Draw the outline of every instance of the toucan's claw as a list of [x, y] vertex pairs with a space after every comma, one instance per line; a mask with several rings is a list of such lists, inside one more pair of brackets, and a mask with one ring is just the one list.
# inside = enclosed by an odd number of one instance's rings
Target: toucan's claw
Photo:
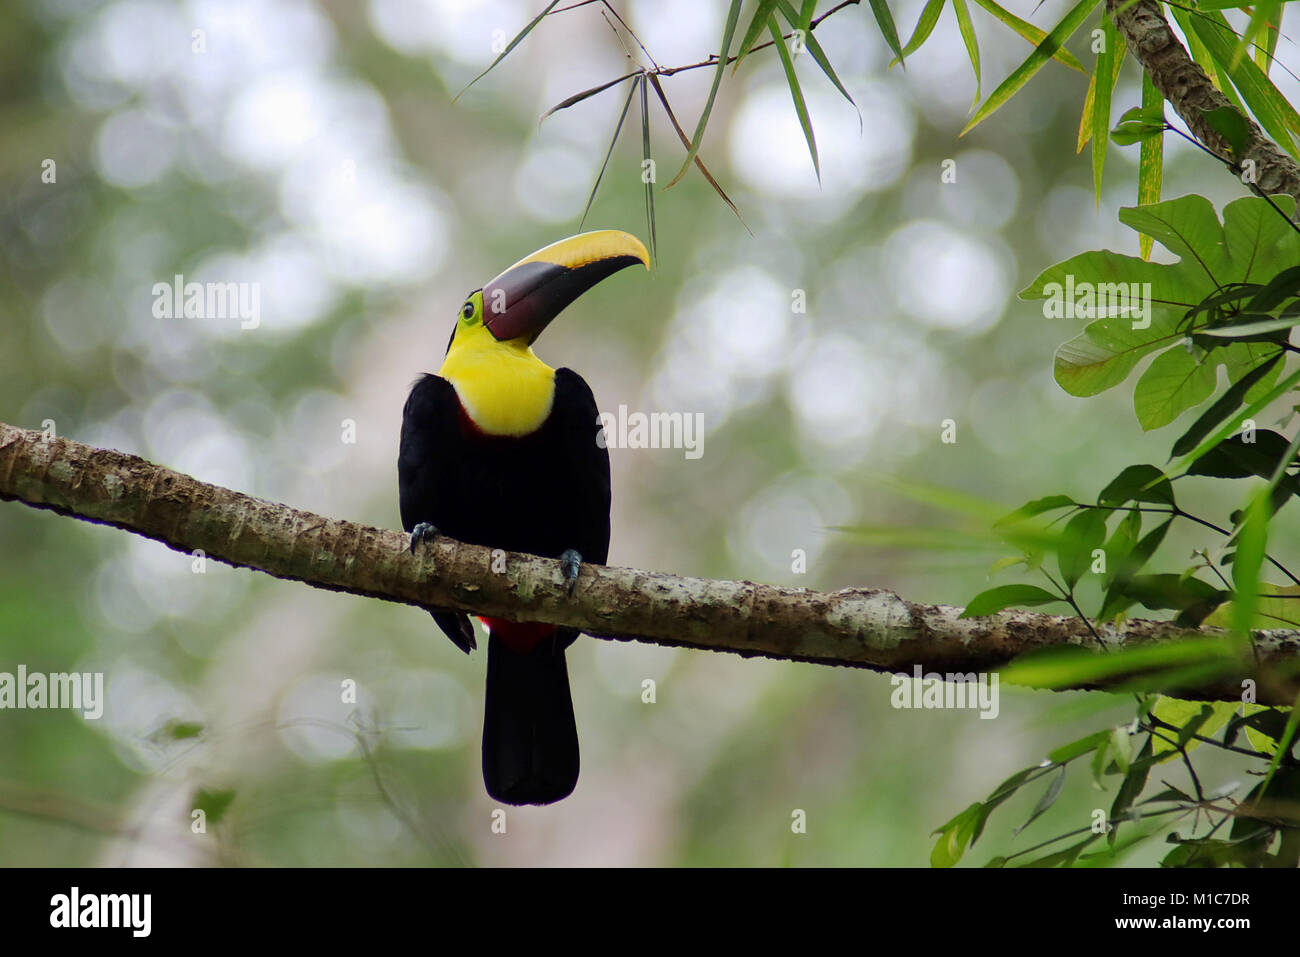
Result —
[[572, 595], [577, 586], [582, 558], [580, 553], [574, 549], [566, 549], [560, 556], [565, 577], [568, 584], [568, 594]]
[[425, 522], [420, 522], [415, 525], [410, 534], [411, 538], [410, 543], [410, 553], [415, 554], [417, 544], [427, 542], [441, 534], [433, 524]]

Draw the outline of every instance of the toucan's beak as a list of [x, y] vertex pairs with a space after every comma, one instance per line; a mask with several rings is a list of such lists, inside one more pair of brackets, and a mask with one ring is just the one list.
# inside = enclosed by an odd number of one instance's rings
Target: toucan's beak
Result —
[[579, 234], [552, 244], [532, 254], [509, 268], [483, 287], [484, 324], [498, 341], [524, 338], [531, 344], [557, 315], [582, 294], [613, 273], [638, 262], [649, 268], [649, 257], [644, 245], [632, 235], [618, 230], [603, 230]]

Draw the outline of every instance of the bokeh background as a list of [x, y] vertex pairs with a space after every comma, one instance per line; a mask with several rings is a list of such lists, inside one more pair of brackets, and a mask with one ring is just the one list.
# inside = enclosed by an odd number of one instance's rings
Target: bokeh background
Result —
[[[329, 515], [398, 528], [395, 462], [402, 401], [415, 376], [437, 369], [462, 296], [529, 251], [575, 231], [626, 96], [620, 87], [538, 122], [558, 100], [629, 70], [624, 44], [593, 5], [554, 16], [454, 104], [452, 98], [541, 7], [541, 0], [237, 0], [233, 2], [10, 0], [0, 21], [0, 420], [138, 454], [204, 479]], [[10, 504], [0, 506], [0, 670], [105, 671], [108, 708], [99, 722], [66, 712], [0, 712], [0, 864], [489, 865], [926, 865], [935, 827], [1058, 743], [1130, 716], [1127, 700], [1002, 689], [1001, 715], [893, 710], [888, 678], [865, 672], [583, 639], [569, 654], [584, 766], [576, 794], [553, 808], [510, 810], [506, 835], [495, 834], [478, 767], [484, 655], [461, 656], [420, 610], [315, 590], [192, 558], [127, 534]], [[821, 152], [819, 186], [774, 52], [758, 52], [724, 82], [701, 155], [738, 205], [749, 232], [694, 172], [657, 196], [659, 261], [652, 275], [627, 271], [580, 300], [538, 343], [543, 359], [581, 371], [604, 408], [704, 413], [704, 456], [673, 450], [615, 450], [612, 564], [822, 588], [883, 585], [915, 599], [960, 604], [990, 583], [989, 564], [1002, 554], [970, 540], [980, 521], [907, 493], [933, 485], [1011, 507], [1048, 492], [1092, 496], [1126, 463], [1164, 460], [1173, 431], [1142, 435], [1126, 387], [1088, 401], [1065, 396], [1050, 376], [1053, 348], [1079, 328], [1014, 297], [1044, 266], [1088, 248], [1138, 249], [1114, 210], [1135, 201], [1136, 149], [1113, 148], [1100, 205], [1074, 141], [1087, 77], [1051, 63], [1013, 103], [961, 139], [975, 84], [950, 10], [905, 70], [894, 66], [866, 7], [840, 11], [816, 32], [861, 111], [861, 120], [805, 55], [797, 60]], [[693, 63], [717, 49], [725, 3], [620, 1], [616, 4], [660, 66]], [[262, 322], [153, 318], [151, 287], [179, 272], [188, 280], [260, 283]], [[1008, 804], [967, 859], [974, 864], [1084, 824], [1093, 806], [1110, 806], [1077, 771], [1056, 810], [1013, 840], [1036, 795]], [[636, 103], [586, 225], [646, 232]], [[1167, 136], [1166, 197], [1197, 190], [1220, 204], [1243, 193], [1214, 162]], [[1029, 52], [1026, 43], [976, 8], [986, 94]], [[708, 93], [709, 70], [664, 78], [675, 112], [690, 130]], [[651, 126], [662, 186], [683, 160], [676, 136], [656, 109]], [[1114, 115], [1139, 103], [1136, 65], [1125, 64]], [[1066, 5], [1048, 0], [1031, 19], [1049, 29]], [[213, 813], [206, 835], [189, 829], [196, 799]], [[922, 4], [894, 4], [905, 39]], [[1206, 514], [1226, 514], [1238, 498], [1202, 499]], [[357, 706], [339, 701], [346, 678], [361, 688]], [[793, 810], [807, 812], [807, 834], [792, 833]], [[956, 421], [957, 442], [941, 442], [942, 420]], [[955, 159], [956, 183], [941, 183], [943, 160]], [[1070, 46], [1092, 64], [1085, 30]], [[792, 572], [792, 550], [807, 553], [806, 573]], [[807, 313], [791, 311], [794, 290], [806, 291]]]

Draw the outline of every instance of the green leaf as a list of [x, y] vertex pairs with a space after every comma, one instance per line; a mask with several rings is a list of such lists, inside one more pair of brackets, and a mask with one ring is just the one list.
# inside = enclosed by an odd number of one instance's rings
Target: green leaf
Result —
[[[1165, 132], [1165, 118], [1164, 99], [1150, 107], [1146, 104], [1126, 110], [1109, 135], [1115, 142], [1125, 146], [1138, 140]], [[1087, 103], [1092, 103], [1091, 94]]]
[[993, 588], [980, 593], [973, 598], [959, 617], [966, 618], [987, 616], [1013, 606], [1035, 606], [1063, 600], [1061, 596], [1052, 593], [1040, 587], [1026, 584], [1011, 584]]
[[1083, 850], [1100, 838], [1101, 834], [1092, 834], [1082, 840], [1059, 851], [1053, 852], [1042, 857], [1024, 863], [1021, 867], [1026, 868], [1040, 868], [1073, 867], [1076, 861]]
[[1021, 770], [1004, 780], [980, 806], [970, 838], [970, 845], [973, 846], [982, 834], [988, 818], [994, 810], [1015, 794], [1022, 785], [1041, 776], [1042, 767], [1035, 766]]
[[760, 34], [768, 25], [769, 18], [777, 4], [777, 0], [759, 0], [757, 7], [738, 49], [732, 72], [734, 76], [743, 61], [747, 56]]
[[[650, 73], [647, 78], [661, 103], [666, 115], [684, 147], [689, 150], [689, 142], [668, 101], [658, 77]], [[694, 159], [694, 163], [707, 182], [738, 219], [748, 232], [752, 233], [740, 214], [738, 209], [712, 175], [698, 153]]]
[[203, 725], [199, 723], [189, 722], [173, 721], [168, 723], [167, 730], [170, 737], [174, 740], [180, 740], [192, 738], [199, 736], [203, 730]]
[[1100, 509], [1085, 509], [1071, 519], [1066, 525], [1058, 551], [1058, 564], [1066, 586], [1071, 591], [1093, 562], [1093, 550], [1100, 548], [1105, 538], [1106, 528], [1105, 516]]
[[1115, 530], [1106, 545], [1107, 570], [1103, 580], [1107, 588], [1112, 584], [1137, 545], [1141, 530], [1142, 513], [1135, 509], [1126, 512], [1121, 520], [1117, 524]]
[[[1164, 114], [1164, 100], [1151, 78], [1144, 70], [1142, 76], [1142, 108], [1147, 111], [1158, 111], [1162, 129], [1158, 135], [1145, 138], [1140, 146], [1139, 165], [1138, 206], [1154, 205], [1161, 200], [1163, 168]], [[1143, 260], [1149, 260], [1154, 237], [1140, 233], [1140, 254]]]
[[503, 60], [540, 22], [557, 4], [559, 0], [551, 0], [544, 9], [519, 32], [515, 36], [485, 70], [473, 78], [452, 100], [453, 104], [472, 86], [485, 76]]
[[1287, 222], [1295, 207], [1295, 198], [1280, 194], [1272, 200], [1282, 212], [1281, 217], [1265, 200], [1255, 197], [1244, 197], [1228, 204], [1223, 209], [1224, 241], [1233, 264], [1233, 275], [1229, 276], [1229, 281], [1260, 282], [1266, 276], [1277, 277], [1271, 273], [1279, 262], [1295, 263], [1300, 260], [1300, 238]]
[[[811, 29], [811, 25], [817, 2], [817, 0], [803, 0], [798, 17], [797, 23], [792, 21], [792, 25], [808, 34]], [[788, 0], [783, 0], [783, 2], [788, 2]]]
[[1167, 740], [1168, 734], [1154, 739], [1153, 754], [1159, 760], [1165, 760], [1178, 754], [1177, 745], [1181, 745], [1188, 753], [1202, 743], [1193, 736], [1199, 734], [1208, 738], [1232, 719], [1236, 705], [1231, 702], [1219, 702], [1209, 703], [1185, 700], [1162, 695], [1152, 710], [1152, 716], [1179, 730], [1174, 742]]
[[[1070, 394], [1088, 397], [1121, 383], [1144, 356], [1203, 330], [1210, 317], [1203, 313], [1190, 322], [1186, 315], [1229, 284], [1243, 282], [1267, 263], [1300, 261], [1300, 239], [1262, 198], [1246, 197], [1225, 206], [1222, 226], [1208, 200], [1194, 195], [1145, 206], [1121, 209], [1120, 220], [1138, 232], [1154, 238], [1180, 258], [1175, 264], [1158, 264], [1104, 250], [1084, 253], [1048, 268], [1020, 293], [1021, 297], [1045, 299], [1044, 314], [1047, 318], [1092, 318], [1103, 312], [1103, 302], [1111, 308], [1058, 350], [1054, 369], [1058, 383]], [[1119, 313], [1127, 305], [1136, 291], [1142, 306], [1149, 302], [1149, 325]], [[1295, 206], [1291, 197], [1280, 196], [1274, 201], [1287, 216]]]
[[[802, 15], [800, 15], [800, 25], [795, 29], [804, 29], [804, 42], [809, 53], [833, 85], [857, 112], [861, 131], [862, 121], [861, 113], [854, 100], [840, 80], [815, 35], [802, 21]], [[794, 25], [795, 12], [789, 0], [779, 0], [780, 8], [787, 21]], [[809, 0], [805, 0], [805, 13], [807, 10]]]
[[994, 528], [1019, 522], [1046, 512], [1074, 505], [1074, 501], [1070, 496], [1059, 494], [1043, 497], [1031, 501], [996, 521]]
[[1133, 578], [1150, 559], [1163, 541], [1172, 522], [1172, 518], [1162, 523], [1144, 537], [1112, 567], [1112, 573], [1107, 582], [1108, 590], [1097, 618], [1101, 621], [1109, 621], [1126, 609], [1137, 599], [1131, 594]]
[[649, 251], [652, 264], [658, 264], [657, 247], [657, 231], [655, 211], [654, 184], [653, 177], [647, 175], [647, 171], [654, 168], [654, 161], [652, 156], [649, 112], [648, 89], [648, 77], [642, 74], [637, 85], [639, 90], [642, 119], [643, 160], [642, 171], [642, 178], [644, 182], [645, 204], [649, 241]]
[[[1037, 688], [1061, 688], [1115, 681], [1126, 677], [1193, 665], [1208, 665], [1228, 671], [1240, 666], [1235, 643], [1225, 637], [1208, 636], [1196, 638], [1164, 641], [1115, 649], [1102, 655], [1076, 646], [1057, 646], [1019, 656], [1002, 670], [1002, 681]], [[1168, 576], [1176, 581], [1179, 576]]]
[[1237, 416], [1232, 417], [1201, 442], [1178, 463], [1174, 466], [1173, 471], [1190, 470], [1197, 461], [1208, 452], [1230, 437], [1246, 419], [1252, 419], [1278, 397], [1293, 388], [1300, 380], [1300, 369], [1297, 369], [1262, 396], [1253, 402]]
[[1131, 736], [1125, 725], [1113, 729], [1111, 740], [1111, 755], [1115, 761], [1120, 773], [1125, 773], [1130, 769], [1132, 758], [1132, 747]]
[[1144, 464], [1128, 466], [1098, 494], [1098, 505], [1121, 506], [1131, 501], [1152, 503], [1171, 506], [1176, 503], [1172, 486], [1162, 471], [1154, 466]]
[[896, 26], [890, 9], [886, 0], [870, 0], [871, 9], [883, 36], [896, 59], [905, 66], [904, 54], [901, 48]]
[[1269, 312], [1281, 305], [1285, 300], [1300, 295], [1300, 266], [1294, 266], [1283, 270], [1277, 274], [1254, 297], [1247, 308], [1252, 312]]
[[1233, 603], [1233, 624], [1235, 632], [1248, 641], [1254, 626], [1260, 587], [1260, 573], [1265, 556], [1269, 520], [1271, 516], [1270, 495], [1271, 489], [1266, 489], [1254, 495], [1246, 510], [1246, 514], [1237, 537], [1237, 546], [1232, 565], [1232, 576], [1234, 588]]
[[1013, 831], [1013, 836], [1017, 836], [1026, 829], [1055, 803], [1063, 791], [1065, 780], [1065, 770], [1063, 766], [1058, 768], [1046, 790], [1034, 807], [1028, 819], [1021, 825]]
[[1275, 60], [1276, 49], [1280, 33], [1281, 22], [1284, 15], [1284, 7], [1282, 1], [1269, 4], [1275, 12], [1266, 28], [1265, 44], [1261, 47], [1257, 46], [1255, 52], [1255, 62], [1267, 76]]
[[1224, 106], [1209, 110], [1202, 110], [1208, 125], [1224, 139], [1234, 157], [1241, 156], [1249, 140], [1249, 127], [1246, 118], [1236, 109], [1230, 106]]
[[1114, 823], [1107, 835], [1108, 843], [1113, 845], [1118, 835], [1120, 820], [1130, 813], [1134, 802], [1145, 788], [1151, 766], [1152, 744], [1153, 736], [1148, 735], [1136, 761], [1131, 764], [1120, 785], [1109, 813], [1109, 819]]
[[798, 118], [804, 134], [819, 184], [820, 184], [820, 168], [815, 138], [810, 119], [792, 59], [783, 39], [774, 14], [768, 22], [770, 32], [776, 45], [787, 80]]
[[1204, 197], [1193, 194], [1171, 201], [1150, 206], [1120, 208], [1119, 216], [1121, 223], [1152, 236], [1171, 252], [1203, 274], [1206, 291], [1219, 287], [1234, 278], [1227, 252], [1223, 245], [1224, 231], [1212, 204]]
[[1103, 173], [1109, 139], [1099, 133], [1109, 129], [1112, 95], [1118, 72], [1117, 65], [1123, 61], [1124, 45], [1111, 18], [1103, 15], [1101, 19], [1103, 34], [1103, 50], [1097, 56], [1094, 78], [1093, 129], [1100, 134], [1093, 137], [1092, 166], [1096, 206], [1100, 205]]
[[[1047, 33], [1036, 26], [1016, 16], [992, 0], [975, 0], [976, 3], [1001, 22], [1030, 43], [1037, 46], [1046, 38]], [[1054, 54], [1053, 59], [1082, 74], [1089, 75], [1089, 73], [1075, 56], [1063, 45]]]
[[1217, 338], [1232, 339], [1248, 337], [1290, 328], [1300, 323], [1300, 316], [1290, 316], [1292, 317], [1274, 318], [1239, 324], [1202, 329], [1200, 334]]
[[1251, 59], [1235, 58], [1234, 51], [1236, 34], [1222, 14], [1216, 11], [1202, 11], [1191, 19], [1192, 26], [1219, 68], [1227, 74], [1260, 124], [1278, 146], [1295, 156], [1296, 148], [1288, 129], [1300, 129], [1300, 117], [1269, 79]]
[[[1237, 66], [1246, 53], [1249, 47], [1255, 46], [1256, 38], [1269, 22], [1275, 20], [1281, 9], [1281, 1], [1267, 2], [1265, 0], [1257, 0], [1255, 7], [1246, 29], [1241, 35], [1233, 54], [1232, 66]], [[1260, 66], [1257, 59], [1255, 66]]]
[[637, 91], [639, 85], [634, 79], [630, 86], [627, 98], [614, 132], [605, 158], [588, 198], [580, 221], [579, 228], [581, 230], [593, 204], [600, 184], [607, 169], [622, 129], [634, 95]]
[[980, 55], [977, 36], [975, 32], [965, 0], [952, 0], [954, 13], [957, 19], [960, 33], [973, 69], [976, 82], [976, 88], [972, 106], [972, 111], [981, 99], [981, 76]]
[[1056, 764], [1064, 764], [1076, 758], [1093, 751], [1109, 740], [1110, 730], [1089, 734], [1069, 744], [1057, 748], [1049, 754], [1049, 760]]
[[1280, 366], [1281, 352], [1257, 366], [1236, 382], [1206, 411], [1196, 421], [1175, 443], [1171, 451], [1171, 457], [1184, 454], [1196, 445], [1212, 429], [1239, 408], [1249, 390]]
[[1054, 358], [1054, 375], [1058, 384], [1069, 394], [1084, 397], [1097, 394], [1121, 384], [1144, 356], [1181, 340], [1183, 336], [1176, 319], [1165, 310], [1154, 310], [1149, 328], [1135, 329], [1131, 317], [1119, 316], [1099, 319], [1089, 324], [1082, 333], [1059, 347]]
[[979, 802], [971, 805], [936, 831], [939, 837], [931, 853], [931, 866], [937, 868], [946, 868], [956, 865], [963, 855], [976, 826], [982, 806]]
[[199, 788], [193, 797], [191, 806], [191, 810], [201, 810], [205, 813], [207, 823], [215, 825], [222, 819], [233, 802], [236, 795], [234, 790], [213, 789]]
[[1199, 361], [1189, 353], [1187, 349], [1175, 347], [1159, 354], [1139, 379], [1134, 391], [1134, 404], [1138, 420], [1144, 431], [1154, 430], [1170, 423], [1186, 410], [1202, 403], [1213, 394], [1217, 380], [1215, 362]]
[[[691, 165], [700, 148], [727, 62], [742, 3], [742, 0], [731, 0], [724, 28], [720, 51], [710, 91], [704, 108], [688, 149], [686, 158], [681, 168], [665, 188], [670, 188], [680, 181]], [[784, 47], [782, 40], [778, 45]]]
[[1141, 124], [1121, 124], [1110, 131], [1110, 140], [1118, 146], [1128, 146], [1159, 135], [1163, 132], [1163, 127]]
[[[1263, 583], [1260, 590], [1256, 612], [1257, 627], [1280, 627], [1295, 628], [1300, 627], [1300, 586], [1281, 586]], [[1232, 629], [1235, 612], [1231, 602], [1219, 608], [1205, 620], [1205, 624], [1226, 629]], [[1261, 728], [1257, 723], [1250, 727]]]
[[1006, 103], [1045, 65], [1091, 14], [1101, 0], [1080, 0], [1076, 4], [1018, 68], [996, 89], [978, 110], [962, 131], [962, 135], [968, 132]]
[[1201, 475], [1222, 478], [1241, 478], [1253, 476], [1270, 478], [1279, 465], [1285, 464], [1287, 468], [1294, 465], [1294, 460], [1287, 461], [1285, 457], [1290, 448], [1290, 440], [1275, 431], [1258, 428], [1251, 437], [1241, 433], [1230, 436], [1200, 457], [1187, 471], [1189, 475]]
[[[911, 38], [902, 50], [902, 55], [907, 56], [915, 53], [929, 37], [933, 30], [945, 5], [946, 0], [927, 0], [915, 27]], [[889, 63], [889, 69], [896, 63], [902, 63], [901, 58], [896, 58]]]

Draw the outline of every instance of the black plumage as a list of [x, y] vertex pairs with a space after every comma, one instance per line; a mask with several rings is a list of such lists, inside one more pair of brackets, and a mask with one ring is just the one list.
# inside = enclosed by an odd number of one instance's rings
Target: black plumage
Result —
[[[610, 483], [608, 451], [598, 441], [600, 430], [595, 399], [587, 383], [571, 369], [557, 369], [551, 413], [537, 430], [523, 437], [490, 436], [478, 429], [464, 411], [451, 383], [436, 375], [424, 375], [414, 385], [404, 407], [398, 467], [401, 520], [407, 532], [423, 521], [436, 527], [440, 533], [470, 543], [557, 558], [569, 548], [578, 551], [584, 562], [602, 564], [607, 560], [610, 531]], [[483, 746], [483, 770], [488, 793], [509, 804], [548, 804], [570, 794], [578, 777], [578, 744], [564, 655], [578, 632], [558, 628], [531, 650], [503, 623], [501, 635], [490, 638]], [[433, 616], [455, 644], [467, 651], [473, 647], [473, 629], [465, 613], [447, 610]]]

